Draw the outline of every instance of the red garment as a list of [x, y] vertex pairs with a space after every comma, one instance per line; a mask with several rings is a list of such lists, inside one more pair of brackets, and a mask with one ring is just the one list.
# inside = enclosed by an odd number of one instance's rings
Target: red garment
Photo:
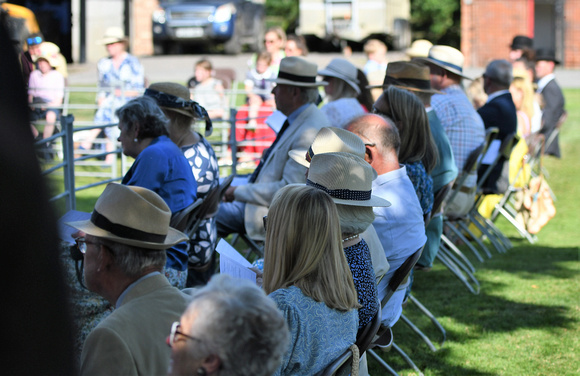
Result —
[[236, 142], [250, 142], [250, 145], [238, 146], [239, 151], [250, 154], [253, 153], [256, 155], [256, 164], [258, 164], [260, 156], [262, 155], [263, 151], [269, 147], [276, 138], [276, 134], [265, 122], [266, 118], [274, 111], [269, 107], [260, 107], [257, 114], [256, 124], [256, 128], [245, 128], [249, 121], [249, 107], [245, 105], [238, 110], [236, 117]]

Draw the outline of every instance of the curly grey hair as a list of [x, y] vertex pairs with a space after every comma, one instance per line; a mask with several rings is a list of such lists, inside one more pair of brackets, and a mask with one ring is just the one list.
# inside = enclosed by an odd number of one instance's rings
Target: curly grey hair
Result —
[[196, 359], [203, 359], [211, 355], [217, 356], [221, 362], [219, 376], [241, 376], [245, 375], [264, 376], [272, 375], [279, 366], [289, 344], [289, 333], [285, 319], [272, 300], [267, 297], [264, 292], [251, 282], [232, 278], [226, 275], [215, 275], [206, 286], [192, 293], [192, 300], [184, 314], [194, 316], [189, 334], [199, 339], [199, 341], [191, 341], [188, 348], [190, 356]]
[[155, 100], [149, 97], [142, 96], [134, 99], [128, 102], [123, 106], [116, 110], [115, 114], [119, 119], [119, 124], [124, 124], [127, 130], [131, 130], [137, 124], [139, 124], [139, 132], [138, 139], [151, 138], [155, 138], [164, 135], [168, 136], [168, 128], [169, 121]]

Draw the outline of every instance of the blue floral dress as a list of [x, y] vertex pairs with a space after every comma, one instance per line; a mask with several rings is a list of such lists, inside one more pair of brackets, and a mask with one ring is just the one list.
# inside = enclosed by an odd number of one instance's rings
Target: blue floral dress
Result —
[[363, 239], [357, 244], [344, 248], [344, 252], [352, 274], [358, 297], [358, 302], [362, 307], [358, 309], [359, 322], [359, 329], [363, 327], [369, 323], [377, 312], [379, 308], [377, 288], [375, 281], [376, 277], [372, 265], [370, 251], [366, 242]]
[[295, 286], [276, 290], [269, 295], [275, 302], [287, 321], [291, 336], [288, 351], [284, 356], [280, 367], [274, 375], [310, 376], [318, 373], [334, 360], [356, 341], [358, 322], [357, 309], [344, 312], [329, 308], [325, 303], [316, 301], [309, 297], [305, 296], [299, 288]]
[[424, 216], [432, 211], [434, 197], [433, 188], [433, 182], [432, 177], [428, 175], [421, 161], [417, 161], [410, 163], [405, 163], [407, 174], [414, 187], [422, 209]]
[[[193, 173], [194, 178], [197, 182], [197, 197], [203, 199], [213, 189], [219, 185], [219, 170], [217, 158], [213, 149], [207, 140], [200, 135], [201, 140], [197, 144], [182, 147], [181, 150], [188, 161]], [[202, 221], [196, 233], [191, 237], [190, 246], [188, 253], [188, 266], [198, 266], [205, 265], [211, 259], [217, 240], [217, 235], [216, 218], [214, 217]], [[188, 276], [188, 280], [192, 281], [189, 285], [198, 284], [193, 281], [194, 276]]]

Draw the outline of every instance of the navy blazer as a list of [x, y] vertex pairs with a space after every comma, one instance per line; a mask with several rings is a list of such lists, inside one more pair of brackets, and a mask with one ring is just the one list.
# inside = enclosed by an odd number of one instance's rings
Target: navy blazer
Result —
[[[495, 127], [499, 129], [498, 139], [502, 141], [510, 134], [515, 134], [517, 130], [517, 112], [511, 94], [508, 92], [498, 96], [485, 104], [478, 111], [484, 123], [486, 129], [488, 128]], [[502, 175], [502, 170], [506, 159], [501, 157], [497, 164], [493, 169], [483, 185], [484, 191], [502, 193], [507, 189], [507, 181], [504, 181], [499, 184], [499, 180]], [[479, 171], [480, 177], [488, 166], [483, 165]]]
[[[541, 93], [544, 100], [544, 104], [542, 119], [542, 126], [540, 133], [545, 134], [546, 142], [555, 128], [557, 123], [564, 111], [565, 100], [561, 89], [554, 78], [544, 87]], [[551, 145], [547, 145], [545, 152], [546, 154], [553, 155], [559, 158], [560, 156], [560, 150], [558, 136], [557, 135], [554, 141]]]

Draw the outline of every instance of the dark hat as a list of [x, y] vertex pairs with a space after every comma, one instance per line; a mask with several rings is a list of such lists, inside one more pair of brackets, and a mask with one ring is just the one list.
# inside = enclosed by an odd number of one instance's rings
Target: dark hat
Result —
[[560, 64], [560, 61], [556, 59], [555, 55], [555, 51], [553, 49], [545, 48], [540, 48], [536, 50], [536, 61], [544, 60], [547, 61], [552, 61], [556, 64]]
[[519, 35], [514, 37], [512, 43], [510, 47], [513, 50], [528, 48], [531, 49], [533, 48], [533, 39], [529, 37], [521, 35]]

